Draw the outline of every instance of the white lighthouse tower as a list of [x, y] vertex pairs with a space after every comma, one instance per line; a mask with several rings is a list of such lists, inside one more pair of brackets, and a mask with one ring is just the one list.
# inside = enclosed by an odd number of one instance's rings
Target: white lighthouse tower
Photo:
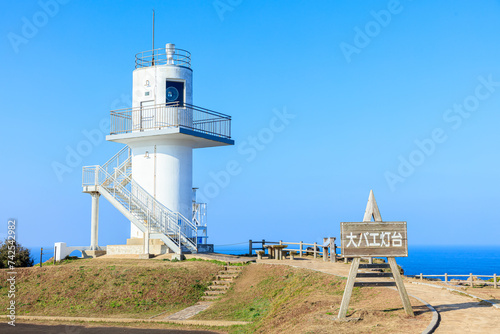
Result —
[[[107, 140], [127, 145], [104, 165], [84, 167], [83, 183], [84, 191], [93, 195], [91, 249], [99, 249], [97, 242], [98, 228], [98, 199], [101, 194], [123, 213], [131, 222], [131, 238], [144, 239], [144, 252], [149, 254], [151, 245], [159, 246], [155, 252], [161, 252], [170, 250], [180, 254], [184, 251], [198, 252], [201, 244], [206, 243], [206, 227], [197, 219], [200, 206], [193, 202], [192, 165], [192, 151], [197, 148], [234, 145], [231, 135], [231, 117], [214, 111], [193, 105], [193, 93], [191, 56], [188, 51], [176, 48], [175, 44], [166, 44], [165, 48], [138, 53], [135, 60], [135, 69], [133, 73], [133, 108], [111, 111], [111, 128]], [[162, 241], [151, 243], [155, 238]]]

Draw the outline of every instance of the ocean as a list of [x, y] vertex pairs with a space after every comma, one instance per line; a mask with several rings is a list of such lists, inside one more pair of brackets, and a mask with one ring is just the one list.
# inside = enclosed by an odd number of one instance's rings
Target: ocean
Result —
[[[404, 270], [405, 275], [418, 275], [422, 273], [425, 275], [440, 275], [446, 273], [450, 275], [467, 275], [472, 272], [475, 275], [492, 275], [495, 273], [500, 275], [500, 246], [409, 246], [409, 257], [397, 258], [396, 261]], [[215, 245], [215, 251], [224, 254], [244, 254], [248, 253], [248, 243], [241, 243], [239, 244], [224, 246], [219, 246]], [[29, 249], [36, 265], [40, 263], [40, 247], [33, 247]], [[53, 247], [44, 247], [43, 261], [46, 261], [53, 256]]]

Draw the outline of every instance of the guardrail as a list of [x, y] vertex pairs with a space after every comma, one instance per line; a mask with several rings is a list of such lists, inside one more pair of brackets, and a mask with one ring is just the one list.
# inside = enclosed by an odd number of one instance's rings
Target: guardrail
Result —
[[140, 68], [153, 66], [160, 65], [173, 65], [182, 66], [186, 67], [191, 68], [191, 54], [186, 50], [173, 47], [169, 48], [162, 48], [151, 50], [141, 52], [136, 54], [135, 59], [135, 69]]
[[[498, 284], [499, 277], [496, 273], [492, 275], [474, 275], [471, 273], [467, 275], [460, 275], [450, 274], [446, 273], [442, 275], [425, 275], [421, 273], [418, 275], [405, 275], [408, 277], [413, 277], [422, 280], [425, 278], [440, 277], [444, 277], [444, 282], [447, 283], [455, 282], [458, 284], [463, 282], [467, 283], [472, 287], [474, 284], [474, 277], [478, 278], [482, 277], [489, 278], [493, 278], [493, 284], [494, 288], [498, 288], [499, 282]], [[468, 279], [466, 280], [450, 281], [450, 277], [452, 279], [455, 277], [468, 277]], [[481, 280], [480, 282], [476, 281], [477, 284], [486, 284], [489, 282]]]
[[171, 127], [184, 127], [199, 132], [227, 139], [231, 139], [231, 116], [220, 113], [204, 108], [188, 104], [179, 105], [178, 103], [172, 104], [159, 104], [155, 105], [115, 110], [110, 112], [111, 119], [110, 132], [111, 135], [135, 132], [139, 132], [147, 130], [158, 130]]

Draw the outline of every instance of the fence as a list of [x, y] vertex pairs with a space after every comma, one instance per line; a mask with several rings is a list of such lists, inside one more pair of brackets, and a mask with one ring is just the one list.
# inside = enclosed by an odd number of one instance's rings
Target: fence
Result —
[[[453, 282], [460, 283], [464, 283], [462, 282], [468, 283], [472, 288], [474, 285], [474, 277], [478, 278], [482, 277], [487, 278], [493, 278], [493, 284], [494, 288], [498, 288], [498, 277], [496, 273], [492, 275], [474, 275], [471, 273], [467, 275], [460, 275], [450, 274], [446, 273], [442, 275], [425, 275], [421, 273], [418, 275], [406, 275], [407, 277], [411, 277], [418, 278], [421, 280], [423, 280], [425, 276], [426, 278], [437, 277], [444, 277], [444, 282], [447, 283]], [[450, 281], [450, 279], [455, 277], [468, 277], [468, 279], [466, 280]], [[487, 281], [480, 280], [480, 282], [476, 281], [477, 285], [482, 284], [488, 285]]]

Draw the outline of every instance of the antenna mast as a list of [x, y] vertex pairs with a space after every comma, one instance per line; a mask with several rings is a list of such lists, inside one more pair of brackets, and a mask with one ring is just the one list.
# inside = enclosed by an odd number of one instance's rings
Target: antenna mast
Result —
[[152, 63], [153, 67], [155, 65], [154, 52], [154, 39], [155, 21], [155, 11], [153, 8], [152, 30]]

